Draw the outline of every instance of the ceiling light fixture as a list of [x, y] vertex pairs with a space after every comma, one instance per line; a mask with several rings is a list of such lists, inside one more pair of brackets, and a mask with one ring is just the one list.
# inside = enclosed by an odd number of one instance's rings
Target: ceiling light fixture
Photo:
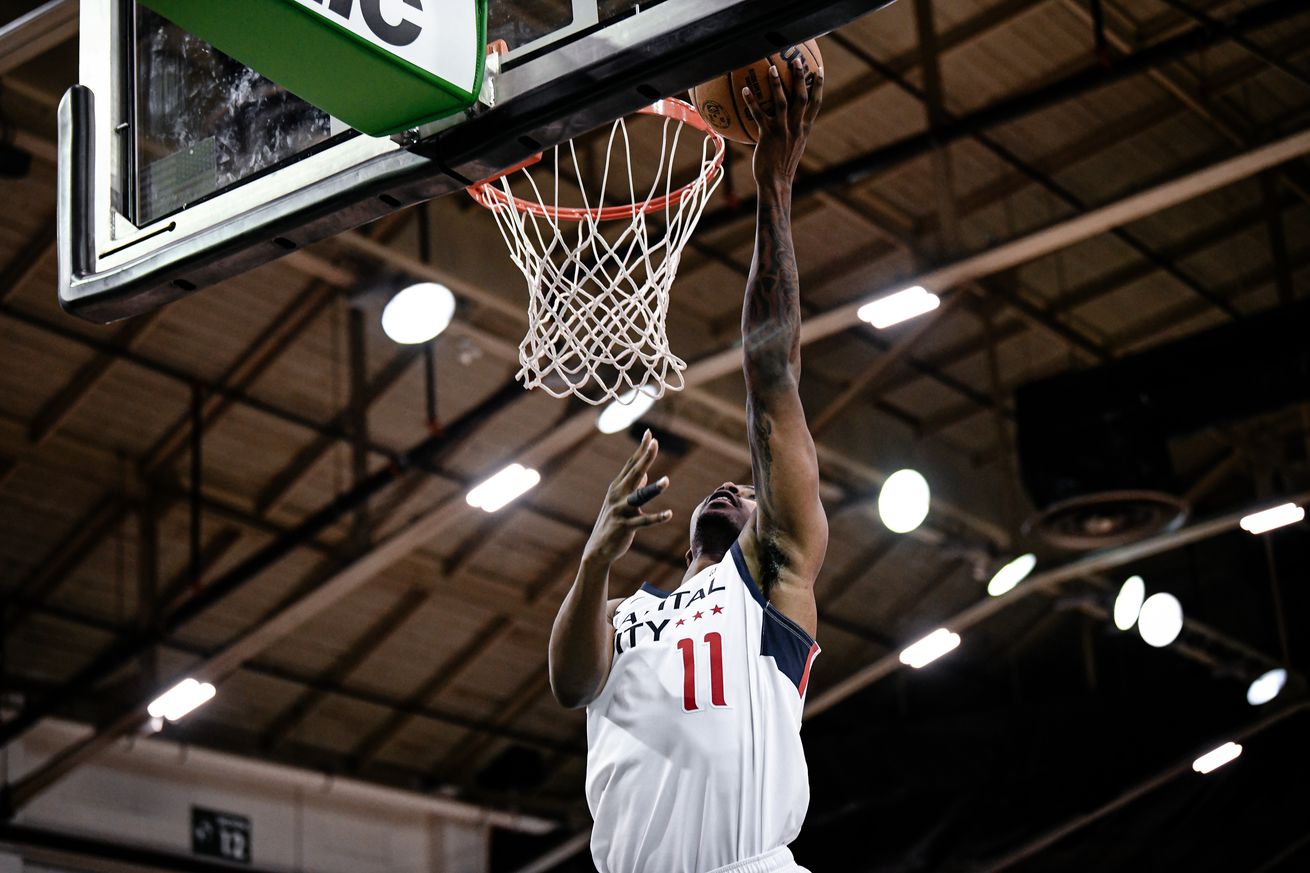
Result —
[[602, 410], [598, 415], [596, 425], [598, 430], [604, 434], [613, 434], [624, 430], [643, 416], [655, 403], [655, 390], [649, 386], [643, 386], [639, 389], [633, 389], [621, 395]]
[[1230, 741], [1199, 757], [1193, 763], [1193, 769], [1199, 774], [1208, 774], [1238, 758], [1244, 749], [1241, 745]]
[[1184, 621], [1182, 606], [1176, 597], [1168, 593], [1160, 592], [1146, 599], [1141, 607], [1138, 619], [1138, 629], [1142, 638], [1147, 644], [1158, 648], [1167, 646], [1174, 642], [1181, 632]]
[[884, 525], [893, 532], [903, 534], [911, 532], [919, 527], [928, 515], [930, 504], [930, 490], [926, 479], [914, 469], [902, 469], [890, 475], [881, 488], [878, 499], [878, 510]]
[[1114, 624], [1119, 631], [1126, 631], [1131, 629], [1138, 620], [1145, 598], [1145, 587], [1143, 577], [1135, 575], [1126, 580], [1123, 584], [1114, 602], [1113, 615]]
[[857, 311], [857, 317], [877, 328], [883, 329], [935, 310], [940, 304], [940, 297], [920, 286], [913, 286], [907, 289], [875, 299], [861, 306]]
[[176, 722], [214, 697], [217, 690], [211, 683], [200, 683], [196, 679], [188, 677], [162, 694], [147, 706], [147, 712], [154, 719], [166, 719], [172, 722]]
[[425, 343], [433, 339], [444, 331], [452, 320], [456, 306], [455, 297], [446, 286], [435, 283], [427, 282], [412, 285], [396, 293], [386, 305], [382, 313], [381, 322], [384, 333], [396, 343], [410, 345]]
[[960, 646], [960, 636], [943, 628], [939, 628], [920, 640], [906, 647], [899, 656], [901, 662], [915, 669], [921, 668]]
[[538, 484], [541, 478], [538, 471], [513, 462], [469, 491], [465, 499], [469, 505], [480, 508], [489, 513], [496, 512]]
[[1037, 565], [1037, 558], [1035, 554], [1029, 553], [1020, 556], [1007, 563], [995, 573], [988, 584], [987, 591], [993, 597], [1000, 596], [1010, 591], [1030, 575]]
[[1287, 503], [1280, 506], [1245, 516], [1240, 521], [1240, 527], [1253, 535], [1262, 534], [1276, 529], [1303, 521], [1306, 514], [1304, 508], [1292, 503]]
[[1287, 682], [1287, 671], [1282, 668], [1275, 668], [1266, 672], [1253, 681], [1248, 688], [1247, 697], [1248, 703], [1253, 706], [1259, 706], [1269, 702], [1278, 696]]

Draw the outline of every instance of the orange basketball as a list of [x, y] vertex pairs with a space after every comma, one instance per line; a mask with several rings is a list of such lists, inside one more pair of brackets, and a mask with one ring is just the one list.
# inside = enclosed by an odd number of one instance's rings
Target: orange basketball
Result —
[[742, 88], [749, 87], [761, 106], [767, 110], [772, 101], [768, 78], [770, 65], [777, 66], [785, 89], [790, 93], [792, 72], [791, 61], [799, 56], [807, 82], [812, 83], [814, 74], [823, 62], [816, 39], [801, 44], [790, 47], [747, 66], [725, 74], [691, 89], [691, 101], [703, 118], [724, 137], [741, 143], [754, 144], [757, 140], [757, 129], [742, 98]]

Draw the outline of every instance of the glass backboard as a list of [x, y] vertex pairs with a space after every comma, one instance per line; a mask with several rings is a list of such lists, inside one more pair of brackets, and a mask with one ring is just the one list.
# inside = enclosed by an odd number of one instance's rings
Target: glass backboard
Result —
[[[70, 312], [100, 322], [131, 316], [398, 209], [465, 188], [550, 147], [711, 77], [887, 5], [891, 0], [798, 3], [793, 0], [490, 0], [487, 41], [501, 49], [489, 62], [478, 103], [465, 113], [387, 138], [360, 134], [132, 0], [81, 0], [80, 84], [66, 95], [60, 109], [60, 302]], [[386, 16], [388, 0], [371, 0]]]

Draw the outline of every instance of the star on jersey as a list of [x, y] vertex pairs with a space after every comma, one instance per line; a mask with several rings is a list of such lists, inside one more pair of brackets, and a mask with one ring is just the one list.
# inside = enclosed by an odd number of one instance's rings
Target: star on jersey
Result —
[[[672, 616], [660, 620], [658, 614], [655, 620], [638, 618], [638, 612], [634, 611], [622, 615], [616, 623], [621, 626], [615, 630], [615, 654], [621, 654], [639, 644], [669, 642], [664, 633], [669, 626], [679, 627], [685, 625], [686, 619], [680, 616]], [[727, 591], [725, 586], [716, 582], [713, 567], [706, 577], [706, 584], [694, 591], [675, 591], [662, 598], [654, 612], [678, 612], [705, 598], [709, 594]], [[691, 617], [693, 621], [704, 617], [704, 611], [697, 611]], [[644, 610], [640, 616], [649, 615], [652, 610]], [[716, 614], [723, 610], [716, 606]]]
[[723, 613], [723, 608], [716, 604], [711, 610], [713, 614], [717, 615]]

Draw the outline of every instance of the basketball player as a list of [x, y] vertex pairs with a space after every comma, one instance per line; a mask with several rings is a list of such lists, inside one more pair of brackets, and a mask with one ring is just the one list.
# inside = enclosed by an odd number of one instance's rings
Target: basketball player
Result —
[[670, 520], [673, 512], [644, 513], [639, 507], [668, 488], [668, 477], [646, 484], [659, 447], [649, 432], [613, 481], [582, 557], [579, 572], [558, 613], [550, 638], [550, 681], [555, 696], [564, 707], [587, 707], [588, 745], [586, 792], [594, 823], [590, 847], [599, 873], [802, 873], [787, 847], [799, 833], [809, 802], [808, 775], [799, 732], [809, 668], [818, 650], [813, 585], [826, 551], [828, 528], [820, 497], [816, 453], [800, 401], [799, 284], [790, 226], [791, 186], [821, 99], [822, 70], [808, 87], [797, 61], [791, 93], [785, 93], [776, 67], [770, 70], [771, 103], [762, 105], [746, 90], [745, 101], [760, 129], [753, 165], [759, 193], [755, 252], [741, 317], [753, 487], [726, 481], [696, 507], [691, 516], [688, 570], [679, 584], [666, 589], [646, 583], [630, 598], [608, 599], [609, 568], [628, 550], [638, 529]]

